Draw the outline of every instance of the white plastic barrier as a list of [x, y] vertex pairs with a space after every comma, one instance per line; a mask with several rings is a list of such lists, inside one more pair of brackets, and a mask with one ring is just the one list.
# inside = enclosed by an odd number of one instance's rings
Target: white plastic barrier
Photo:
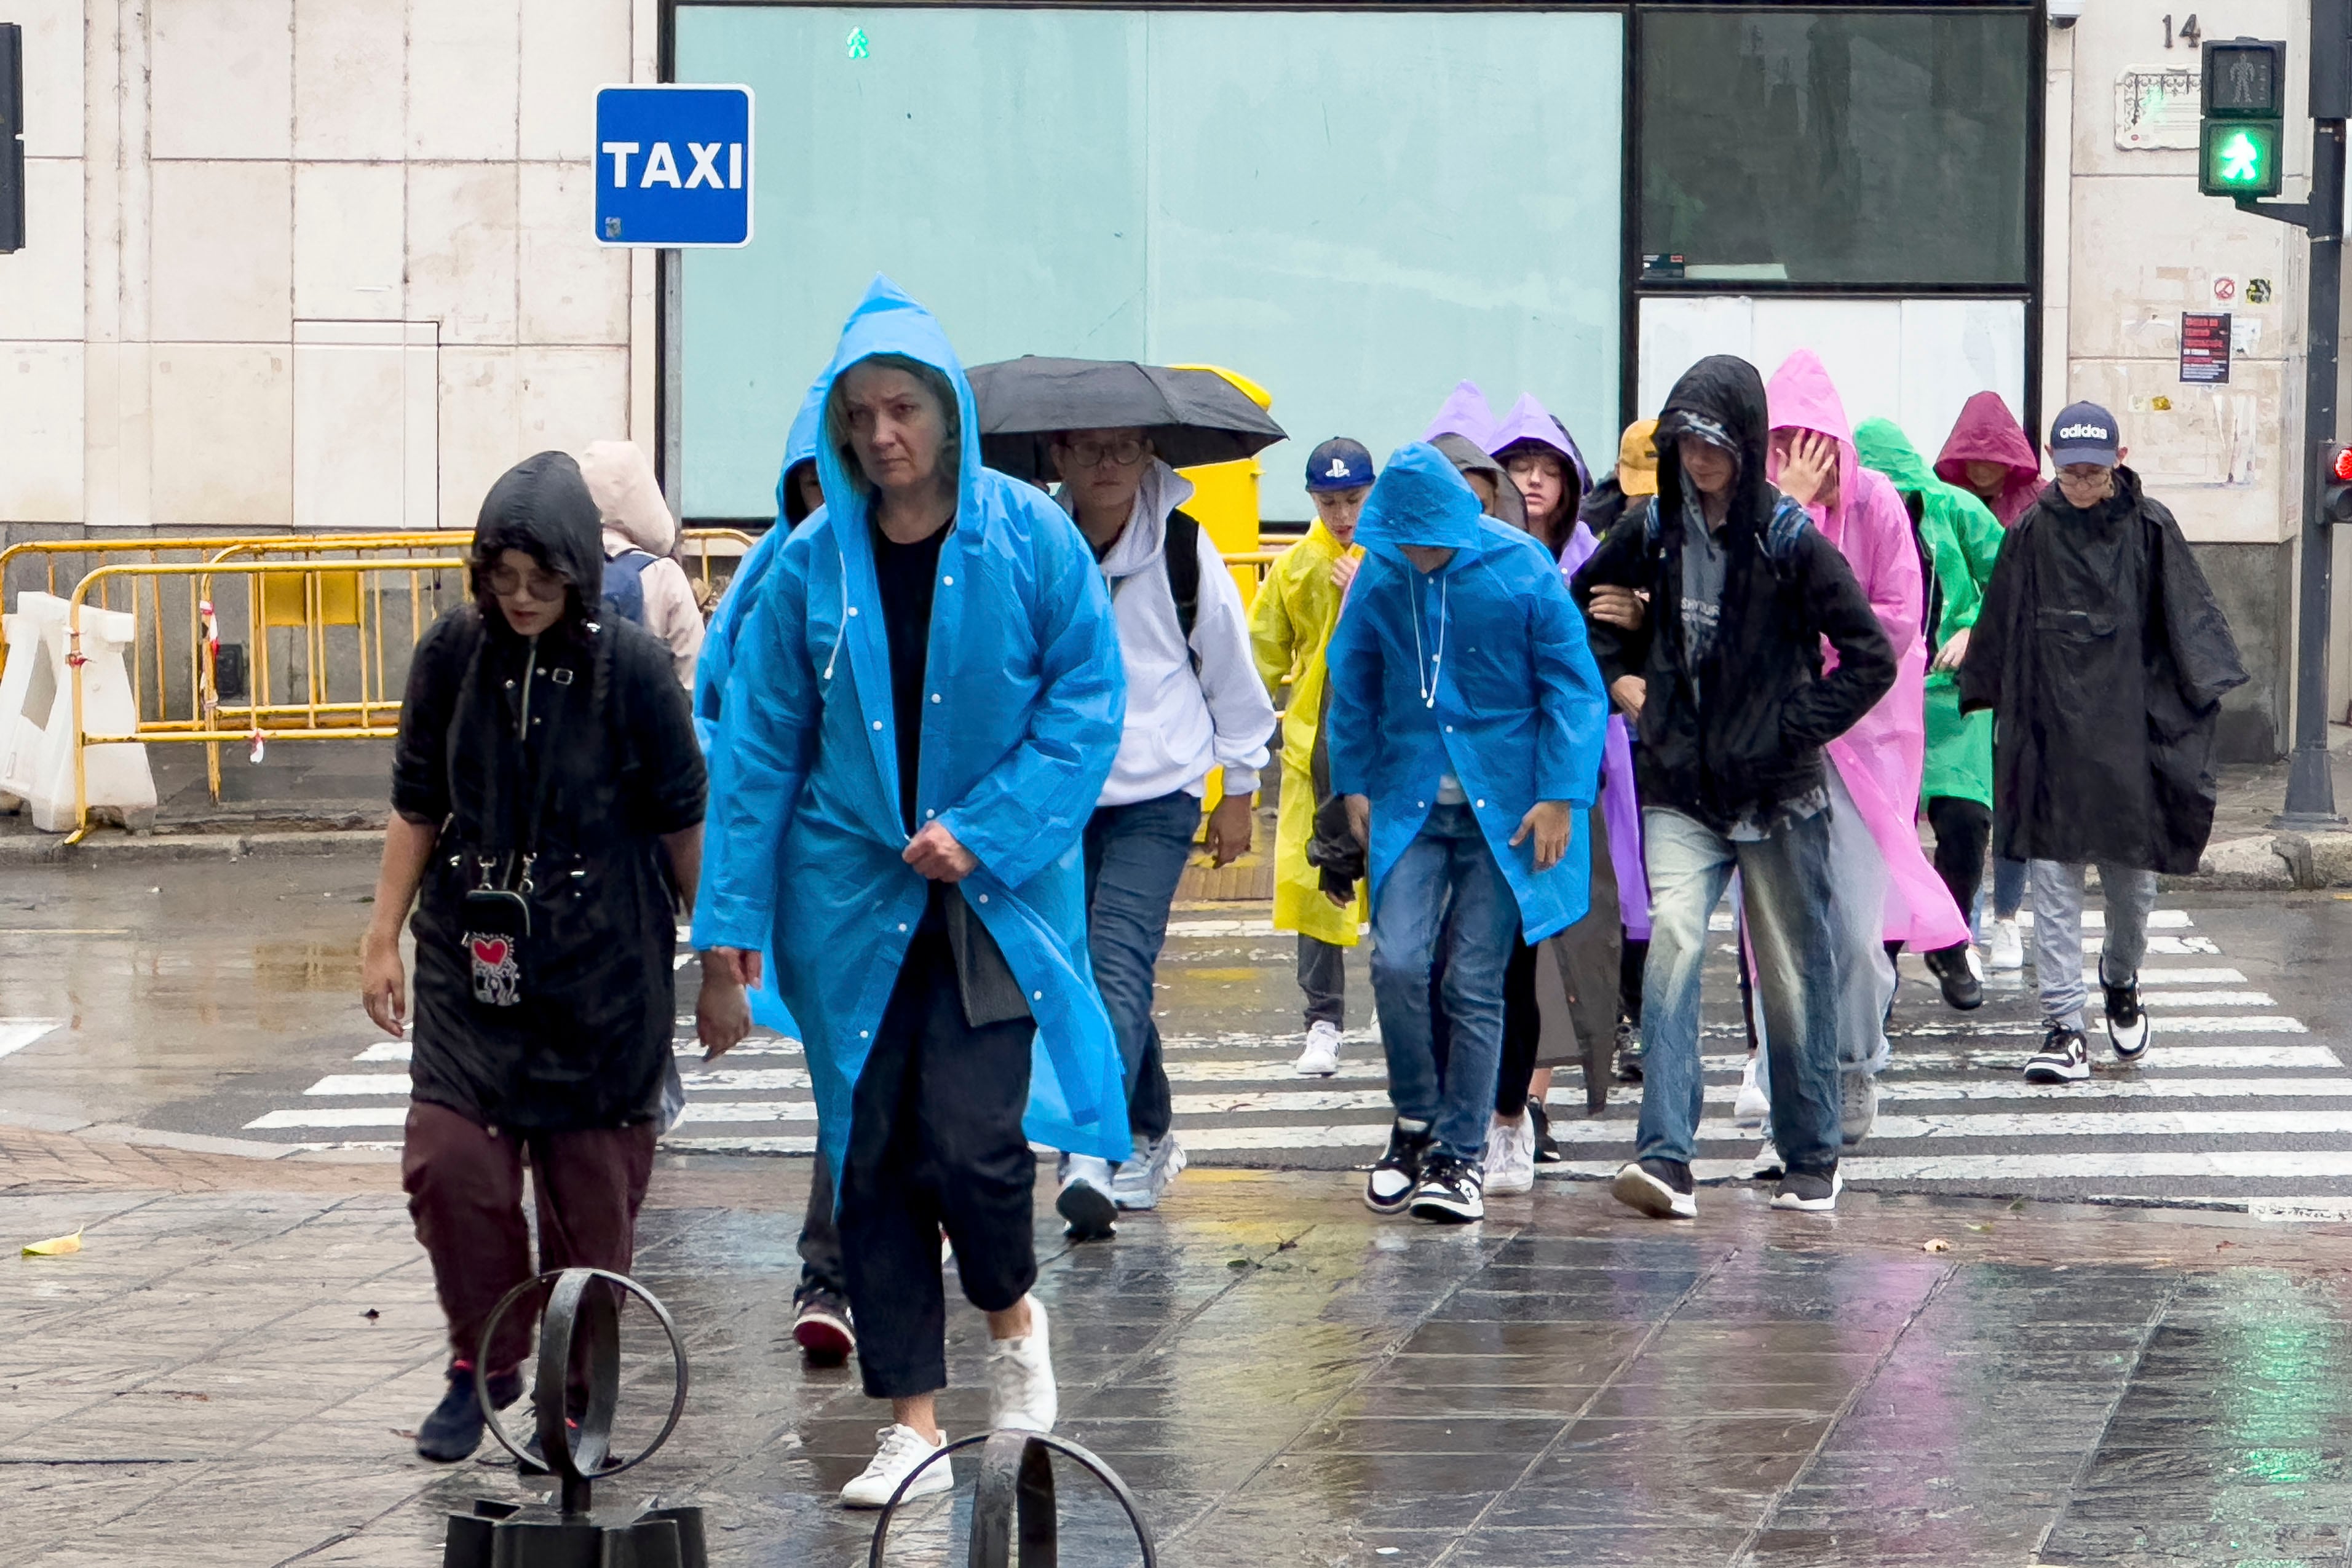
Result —
[[[0, 617], [9, 652], [5, 676], [0, 676], [0, 804], [24, 803], [37, 829], [68, 833], [77, 826], [72, 670], [68, 661], [68, 601], [28, 589], [18, 595], [16, 611]], [[124, 657], [135, 636], [134, 616], [83, 605], [82, 617], [83, 731], [97, 734], [135, 733], [139, 714]], [[86, 796], [92, 816], [104, 813], [135, 828], [152, 825], [158, 799], [144, 744], [125, 742], [90, 747], [86, 755]]]

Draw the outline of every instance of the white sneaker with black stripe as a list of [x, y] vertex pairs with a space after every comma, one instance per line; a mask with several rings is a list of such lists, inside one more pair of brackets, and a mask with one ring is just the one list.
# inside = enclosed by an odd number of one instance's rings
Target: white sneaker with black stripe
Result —
[[2085, 1081], [2091, 1077], [2086, 1041], [2081, 1030], [2052, 1022], [2041, 1047], [2028, 1060], [2022, 1072], [2026, 1082], [2037, 1084], [2062, 1084]]
[[2151, 1037], [2148, 1020], [2141, 1003], [2137, 974], [2120, 985], [2103, 984], [2106, 1031], [2116, 1057], [2125, 1063], [2136, 1063], [2145, 1056]]

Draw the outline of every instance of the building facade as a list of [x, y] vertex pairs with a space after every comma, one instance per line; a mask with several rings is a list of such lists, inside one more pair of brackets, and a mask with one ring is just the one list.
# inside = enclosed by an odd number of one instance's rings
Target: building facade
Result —
[[[886, 270], [939, 310], [971, 360], [1037, 353], [1230, 364], [1272, 390], [1276, 415], [1306, 441], [1344, 430], [1381, 449], [1411, 437], [1457, 379], [1543, 397], [1597, 459], [1696, 353], [1821, 351], [1855, 417], [1894, 416], [1930, 452], [1969, 393], [1998, 389], [2032, 426], [2075, 396], [2113, 407], [2149, 486], [2172, 505], [2221, 589], [2257, 680], [2231, 700], [2223, 743], [2233, 757], [2274, 756], [2288, 731], [2305, 285], [2302, 234], [2196, 194], [2196, 47], [2169, 0], [2085, 0], [2079, 23], [2053, 26], [2038, 5], [1572, 5], [1454, 9], [783, 5], [748, 0], [25, 0], [29, 247], [0, 263], [0, 531], [25, 532], [467, 527], [490, 479], [528, 452], [628, 435], [656, 454], [674, 500], [695, 520], [764, 519], [789, 418], [866, 277]], [[591, 238], [594, 88], [654, 79], [747, 82], [758, 91], [755, 244], [677, 257], [601, 248]], [[2229, 29], [2294, 40], [2300, 97], [2305, 0], [2244, 0]], [[1268, 455], [1267, 516], [1304, 515], [1287, 447]], [[2182, 361], [2183, 317], [2210, 341], [2221, 315], [2228, 380]], [[2352, 696], [2352, 639], [2336, 638], [2336, 705]], [[2300, 194], [2309, 140], [2290, 134], [2287, 196]]]

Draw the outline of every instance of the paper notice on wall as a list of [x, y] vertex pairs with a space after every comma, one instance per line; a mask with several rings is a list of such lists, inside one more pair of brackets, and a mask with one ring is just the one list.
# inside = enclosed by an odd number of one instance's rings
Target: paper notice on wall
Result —
[[2184, 312], [2181, 317], [2179, 360], [2179, 381], [2193, 384], [2214, 384], [2229, 383], [2232, 343], [2231, 317], [2228, 312]]
[[2259, 317], [2233, 314], [2231, 318], [2231, 339], [2232, 354], [2242, 357], [2249, 355], [2254, 352], [2260, 342], [2263, 322]]
[[2196, 67], [2170, 66], [2128, 66], [2117, 74], [2116, 91], [2116, 145], [2124, 150], [2196, 150], [2200, 144], [2200, 73]]

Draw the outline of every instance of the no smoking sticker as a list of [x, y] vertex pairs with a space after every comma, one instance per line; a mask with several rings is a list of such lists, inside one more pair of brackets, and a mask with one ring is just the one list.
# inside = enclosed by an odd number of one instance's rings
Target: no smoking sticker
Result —
[[2214, 279], [2212, 287], [2213, 296], [2217, 302], [2229, 302], [2234, 300], [2238, 292], [2238, 283], [2234, 278], [2220, 277]]

